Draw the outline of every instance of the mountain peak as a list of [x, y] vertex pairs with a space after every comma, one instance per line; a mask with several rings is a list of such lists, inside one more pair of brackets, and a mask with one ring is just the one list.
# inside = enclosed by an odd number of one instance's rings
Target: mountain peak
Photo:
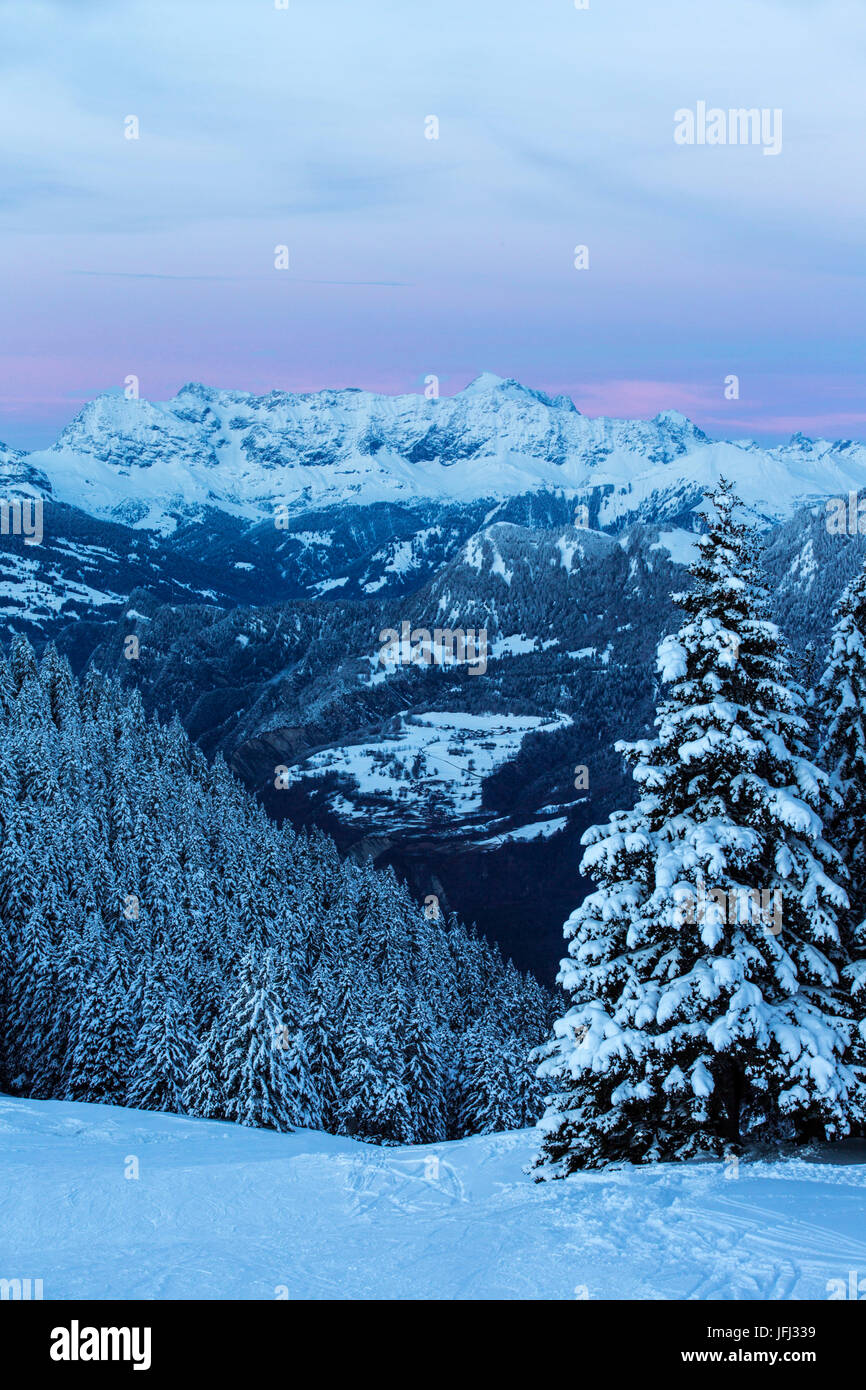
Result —
[[457, 394], [461, 397], [474, 397], [495, 393], [508, 398], [535, 401], [549, 407], [568, 410], [574, 413], [578, 413], [573, 401], [566, 395], [551, 396], [542, 391], [524, 385], [515, 378], [503, 378], [489, 371], [484, 371], [470, 382]]
[[667, 409], [656, 414], [652, 422], [657, 428], [676, 438], [693, 440], [699, 442], [707, 442], [709, 438], [706, 433], [685, 415], [675, 409]]
[[184, 384], [177, 393], [175, 399], [191, 396], [198, 399], [209, 400], [220, 394], [218, 389], [204, 385], [203, 383], [191, 381]]
[[520, 385], [515, 380], [502, 378], [494, 373], [488, 371], [484, 371], [468, 383], [459, 394], [479, 394], [491, 391], [506, 385]]
[[687, 426], [692, 429], [696, 428], [687, 416], [676, 410], [668, 409], [657, 413], [654, 419], [657, 423], [673, 425], [679, 427]]

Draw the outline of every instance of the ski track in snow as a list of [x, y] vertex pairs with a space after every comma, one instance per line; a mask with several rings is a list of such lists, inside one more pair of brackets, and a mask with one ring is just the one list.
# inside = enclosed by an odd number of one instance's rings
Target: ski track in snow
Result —
[[[825, 1299], [828, 1279], [846, 1279], [850, 1269], [866, 1272], [866, 1163], [800, 1160], [740, 1163], [738, 1177], [729, 1179], [725, 1162], [619, 1169], [539, 1185], [521, 1171], [536, 1147], [531, 1130], [426, 1146], [380, 1148], [309, 1131], [281, 1135], [224, 1124], [106, 1106], [0, 1098], [0, 1277], [43, 1278], [45, 1298], [274, 1299], [280, 1285], [301, 1299], [559, 1299], [592, 1298], [768, 1300]], [[127, 1179], [123, 1170], [130, 1155], [138, 1157], [140, 1178]]]

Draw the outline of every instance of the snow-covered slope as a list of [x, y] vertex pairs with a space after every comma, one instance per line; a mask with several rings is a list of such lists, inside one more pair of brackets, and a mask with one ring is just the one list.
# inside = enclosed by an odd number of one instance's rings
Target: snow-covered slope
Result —
[[288, 1135], [106, 1106], [0, 1098], [0, 1277], [42, 1279], [45, 1299], [684, 1299], [825, 1300], [828, 1282], [866, 1268], [866, 1156], [863, 1144], [824, 1149], [818, 1161], [741, 1162], [736, 1176], [725, 1162], [582, 1174], [556, 1183], [536, 1184], [521, 1171], [535, 1148], [533, 1132], [508, 1133], [422, 1147], [380, 1148], [306, 1131]]
[[[482, 814], [482, 781], [516, 755], [527, 732], [549, 732], [570, 722], [565, 716], [545, 721], [537, 716], [436, 711], [415, 715], [405, 710], [390, 723], [391, 735], [319, 751], [287, 768], [285, 786], [328, 778], [333, 788], [327, 795], [326, 804], [346, 825], [362, 825], [367, 832], [395, 835], [418, 829], [428, 836], [443, 830], [449, 839], [497, 837], [497, 820]], [[536, 835], [550, 834], [566, 825], [562, 816], [537, 822]], [[533, 838], [526, 827], [521, 827], [522, 838]]]
[[57, 498], [101, 516], [169, 534], [181, 520], [202, 519], [211, 507], [251, 522], [271, 519], [281, 503], [289, 515], [344, 504], [494, 501], [552, 490], [589, 502], [593, 519], [610, 526], [625, 518], [675, 519], [700, 501], [702, 490], [724, 473], [756, 513], [769, 519], [786, 515], [800, 502], [866, 485], [866, 445], [816, 442], [797, 435], [785, 446], [765, 450], [751, 441], [715, 442], [676, 411], [667, 411], [648, 421], [583, 417], [568, 397], [552, 397], [486, 373], [454, 396], [431, 401], [417, 394], [392, 397], [356, 390], [325, 390], [305, 395], [276, 391], [262, 397], [191, 384], [166, 404], [104, 394], [85, 407], [50, 449], [29, 456], [28, 464], [45, 472]]

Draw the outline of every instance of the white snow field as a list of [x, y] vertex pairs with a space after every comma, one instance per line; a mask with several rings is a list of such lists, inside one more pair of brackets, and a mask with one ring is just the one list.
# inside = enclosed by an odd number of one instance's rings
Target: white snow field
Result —
[[0, 1278], [43, 1279], [44, 1299], [629, 1299], [826, 1300], [828, 1281], [866, 1275], [866, 1145], [825, 1147], [818, 1161], [741, 1162], [737, 1176], [725, 1162], [608, 1171], [538, 1185], [520, 1171], [535, 1148], [531, 1130], [428, 1146], [384, 1149], [307, 1131], [283, 1135], [220, 1123], [90, 1104], [0, 1099]]
[[[350, 780], [352, 793], [331, 792], [327, 804], [347, 822], [361, 824], [385, 833], [414, 828], [426, 829], [438, 820], [454, 832], [454, 823], [482, 813], [482, 781], [516, 756], [528, 732], [547, 732], [569, 725], [570, 717], [557, 713], [553, 719], [507, 713], [478, 715], [457, 711], [439, 711], [416, 714], [404, 709], [394, 718], [397, 726], [392, 737], [321, 750], [288, 767], [283, 775], [285, 786], [336, 773]], [[379, 796], [380, 806], [356, 805], [351, 796]]]

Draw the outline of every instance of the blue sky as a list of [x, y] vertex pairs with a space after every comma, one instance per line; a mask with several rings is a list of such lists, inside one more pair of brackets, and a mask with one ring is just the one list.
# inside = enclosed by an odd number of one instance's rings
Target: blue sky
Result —
[[[484, 369], [571, 397], [588, 414], [648, 415], [673, 407], [718, 435], [865, 437], [863, 72], [866, 68], [866, 5], [832, 0], [591, 1], [587, 11], [568, 0], [364, 0], [194, 0], [0, 0], [0, 230], [0, 439], [19, 448], [48, 444], [84, 401], [136, 374], [144, 397], [167, 399], [187, 380], [254, 391], [352, 385], [391, 392], [420, 390], [431, 372], [450, 394]], [[783, 142], [777, 157], [754, 146], [676, 145], [673, 113], [698, 103], [782, 110]], [[276, 245], [289, 246], [289, 270], [274, 269]], [[577, 244], [589, 247], [589, 269], [573, 267]], [[728, 375], [739, 377], [739, 399], [724, 398]], [[123, 137], [129, 115], [139, 118], [139, 140]], [[425, 139], [425, 119], [438, 117], [439, 139]]]

